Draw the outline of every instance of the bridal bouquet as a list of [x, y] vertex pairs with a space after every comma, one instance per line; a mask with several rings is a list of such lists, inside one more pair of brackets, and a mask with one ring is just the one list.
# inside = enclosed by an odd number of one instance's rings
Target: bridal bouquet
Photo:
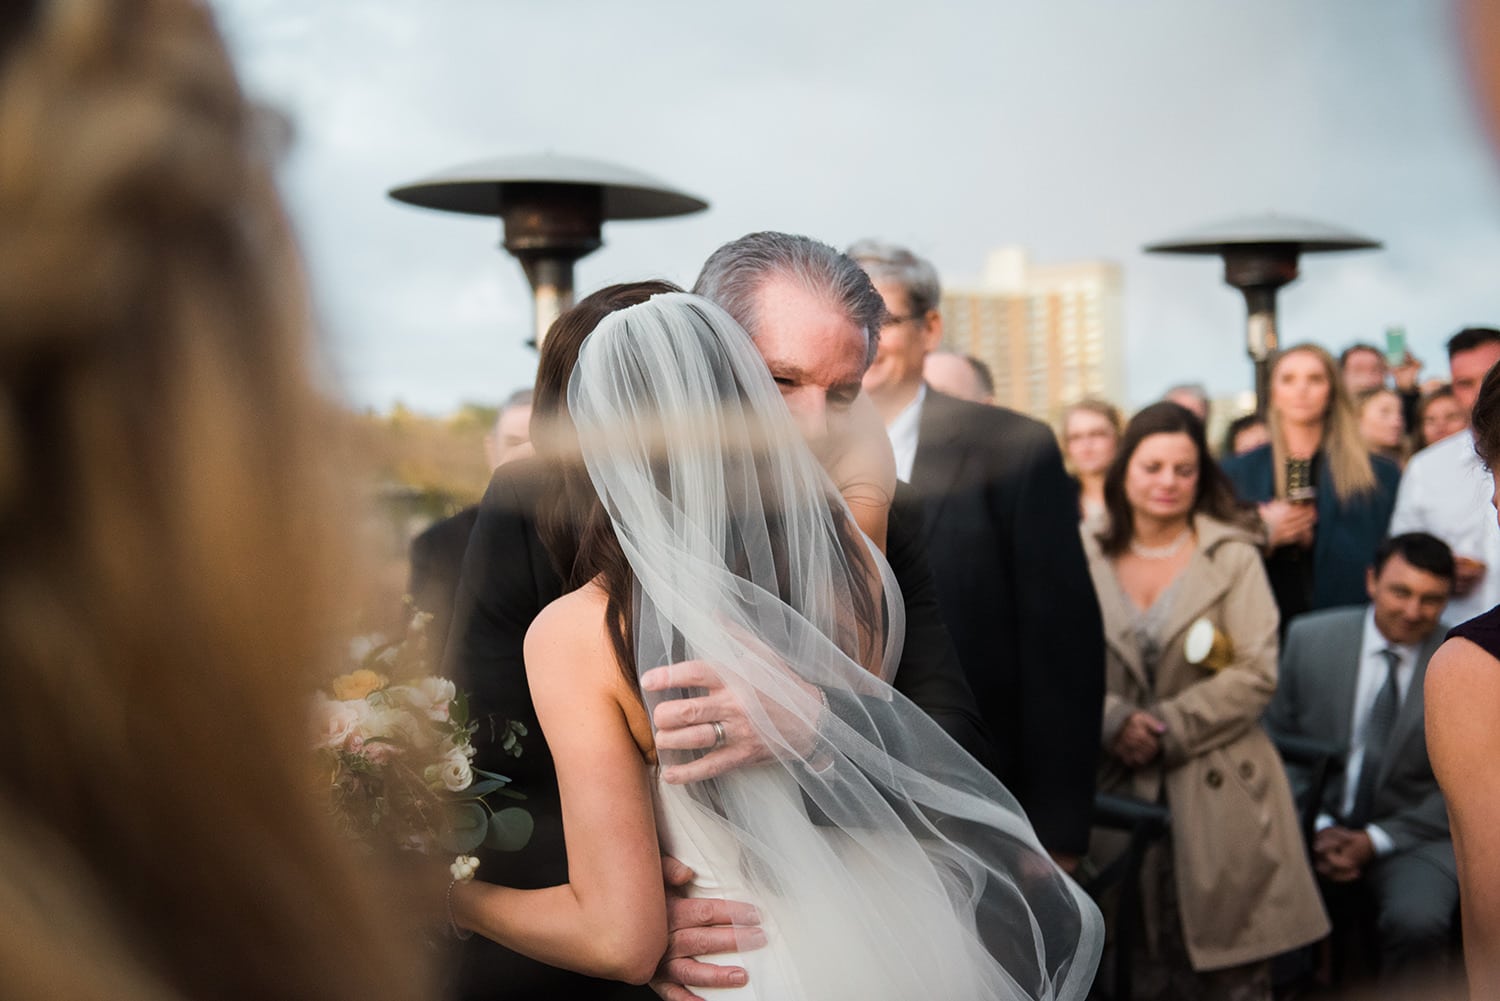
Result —
[[[406, 641], [378, 645], [366, 652], [358, 669], [334, 679], [314, 700], [315, 749], [327, 771], [332, 810], [342, 830], [372, 850], [395, 849], [431, 854], [440, 849], [458, 854], [461, 867], [478, 865], [466, 856], [481, 845], [503, 851], [520, 850], [532, 834], [532, 817], [521, 807], [494, 808], [491, 798], [525, 799], [507, 787], [509, 778], [473, 767], [473, 737], [479, 725], [469, 718], [468, 699], [449, 679], [422, 674], [425, 615], [419, 612]], [[519, 757], [526, 728], [510, 721], [497, 736], [505, 753]]]

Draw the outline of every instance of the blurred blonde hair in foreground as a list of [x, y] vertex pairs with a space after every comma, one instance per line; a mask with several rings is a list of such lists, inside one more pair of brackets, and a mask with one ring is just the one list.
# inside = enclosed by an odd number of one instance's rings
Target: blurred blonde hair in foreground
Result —
[[10, 0], [0, 14], [0, 744], [0, 963], [7, 997], [421, 998], [429, 993], [415, 939], [396, 924], [396, 907], [331, 830], [312, 770], [303, 705], [340, 622], [331, 575], [342, 563], [315, 429], [320, 408], [306, 375], [308, 313], [295, 252], [243, 99], [207, 9], [189, 0]]

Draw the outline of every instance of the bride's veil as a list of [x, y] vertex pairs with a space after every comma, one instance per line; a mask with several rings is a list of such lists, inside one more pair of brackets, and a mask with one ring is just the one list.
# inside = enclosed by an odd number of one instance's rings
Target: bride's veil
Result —
[[608, 316], [584, 342], [567, 392], [588, 472], [636, 578], [632, 623], [636, 672], [692, 658], [713, 664], [776, 758], [687, 788], [698, 809], [731, 834], [740, 853], [736, 863], [764, 912], [782, 906], [784, 942], [809, 997], [851, 996], [855, 983], [877, 984], [888, 997], [1083, 999], [1091, 983], [1102, 943], [1102, 926], [1095, 906], [1050, 860], [1013, 797], [917, 707], [891, 687], [904, 630], [901, 596], [885, 559], [863, 536], [799, 434], [749, 336], [720, 308], [695, 295], [667, 294]]

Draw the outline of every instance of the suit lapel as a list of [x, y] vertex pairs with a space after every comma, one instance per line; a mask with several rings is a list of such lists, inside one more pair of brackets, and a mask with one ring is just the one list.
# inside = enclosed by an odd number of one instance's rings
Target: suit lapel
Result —
[[924, 543], [928, 542], [948, 500], [955, 492], [969, 450], [963, 439], [961, 414], [955, 400], [928, 387], [920, 415], [917, 446], [910, 483], [922, 499], [926, 514], [923, 537]]
[[1312, 662], [1303, 664], [1302, 670], [1311, 674], [1303, 679], [1313, 691], [1318, 691], [1320, 679], [1326, 686], [1327, 698], [1321, 703], [1328, 708], [1324, 723], [1325, 731], [1338, 746], [1348, 749], [1352, 735], [1352, 720], [1359, 676], [1362, 669], [1362, 647], [1366, 610], [1361, 608], [1359, 614], [1349, 616], [1329, 633], [1327, 644], [1312, 652]]

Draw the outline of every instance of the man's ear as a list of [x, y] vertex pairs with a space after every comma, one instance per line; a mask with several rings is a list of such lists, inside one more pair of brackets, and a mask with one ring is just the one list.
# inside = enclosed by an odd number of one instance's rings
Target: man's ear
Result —
[[941, 314], [938, 310], [934, 309], [928, 311], [925, 317], [922, 335], [924, 344], [924, 350], [929, 353], [938, 350], [942, 343], [942, 330], [943, 326]]
[[1366, 570], [1365, 580], [1367, 593], [1373, 603], [1377, 592], [1377, 576], [1373, 567], [1368, 567]]

